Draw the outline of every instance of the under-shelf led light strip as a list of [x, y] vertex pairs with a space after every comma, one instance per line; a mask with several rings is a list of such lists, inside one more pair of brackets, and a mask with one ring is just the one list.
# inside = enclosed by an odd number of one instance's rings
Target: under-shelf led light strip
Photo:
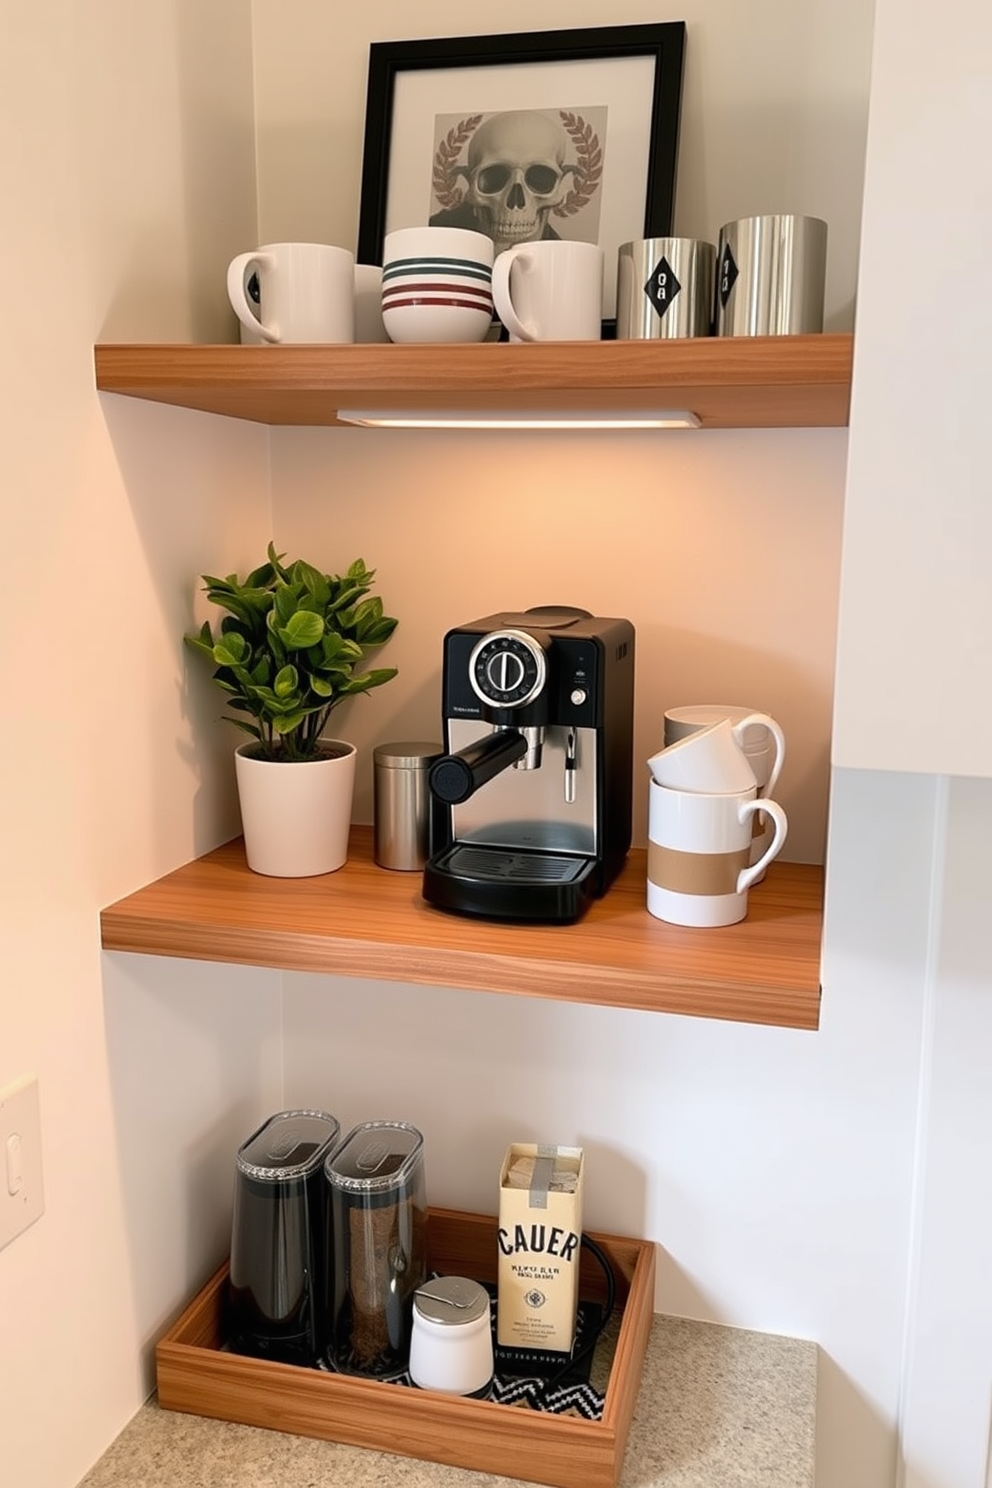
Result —
[[341, 408], [337, 412], [338, 421], [366, 427], [457, 429], [469, 428], [484, 429], [682, 429], [702, 427], [700, 419], [691, 410], [615, 411], [538, 411], [531, 413], [519, 411], [451, 410], [402, 410]]

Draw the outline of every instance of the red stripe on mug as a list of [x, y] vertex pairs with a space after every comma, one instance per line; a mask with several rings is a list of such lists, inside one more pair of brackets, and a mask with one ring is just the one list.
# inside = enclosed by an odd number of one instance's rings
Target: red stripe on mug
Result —
[[491, 304], [492, 298], [489, 286], [476, 286], [468, 283], [452, 282], [440, 283], [436, 281], [400, 281], [383, 289], [382, 302], [384, 307], [395, 295], [423, 294], [454, 295], [477, 299], [480, 303]]
[[414, 296], [391, 296], [388, 301], [383, 301], [383, 312], [396, 308], [415, 306], [432, 307], [430, 306], [465, 308], [490, 313], [492, 303], [475, 299], [454, 297]]

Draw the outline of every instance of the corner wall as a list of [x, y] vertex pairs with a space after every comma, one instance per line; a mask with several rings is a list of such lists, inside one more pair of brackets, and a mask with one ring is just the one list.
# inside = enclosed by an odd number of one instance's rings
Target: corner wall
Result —
[[0, 631], [3, 724], [0, 740], [4, 853], [0, 856], [0, 1089], [30, 1072], [39, 1078], [46, 1213], [0, 1254], [0, 1478], [13, 1488], [72, 1488], [146, 1396], [151, 1342], [177, 1304], [222, 1256], [230, 1148], [259, 1107], [281, 1099], [278, 977], [100, 955], [99, 908], [237, 830], [237, 812], [228, 778], [230, 743], [213, 722], [217, 701], [187, 676], [181, 636], [192, 614], [195, 575], [214, 561], [252, 557], [271, 529], [265, 431], [96, 395], [92, 351], [95, 340], [230, 338], [222, 267], [256, 232], [251, 35], [238, 1], [160, 0], [135, 6], [127, 0], [38, 0], [0, 13], [0, 184], [5, 331], [0, 353], [3, 399], [4, 621]]

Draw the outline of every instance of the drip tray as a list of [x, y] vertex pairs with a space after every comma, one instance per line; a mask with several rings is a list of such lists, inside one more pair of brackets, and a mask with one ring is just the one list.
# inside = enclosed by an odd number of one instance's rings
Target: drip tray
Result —
[[438, 859], [439, 866], [452, 873], [494, 882], [543, 883], [572, 883], [589, 869], [590, 860], [586, 857], [457, 844]]
[[432, 858], [424, 870], [423, 897], [435, 906], [464, 914], [497, 919], [560, 921], [574, 920], [599, 891], [598, 861], [583, 855], [524, 850], [473, 844], [455, 843]]

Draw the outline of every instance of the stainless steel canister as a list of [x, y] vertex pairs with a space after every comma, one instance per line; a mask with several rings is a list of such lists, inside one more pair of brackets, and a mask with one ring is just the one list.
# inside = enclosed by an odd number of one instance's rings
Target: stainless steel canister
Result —
[[712, 327], [716, 248], [712, 243], [688, 238], [660, 237], [624, 243], [619, 249], [617, 292], [617, 339], [667, 339], [710, 335]]
[[378, 866], [399, 870], [421, 870], [430, 854], [430, 824], [431, 806], [428, 777], [431, 764], [445, 752], [439, 743], [401, 742], [380, 745], [374, 749], [374, 857]]
[[734, 336], [818, 333], [822, 331], [826, 265], [827, 223], [817, 218], [792, 215], [762, 215], [725, 224], [719, 234], [715, 315], [716, 334]]

